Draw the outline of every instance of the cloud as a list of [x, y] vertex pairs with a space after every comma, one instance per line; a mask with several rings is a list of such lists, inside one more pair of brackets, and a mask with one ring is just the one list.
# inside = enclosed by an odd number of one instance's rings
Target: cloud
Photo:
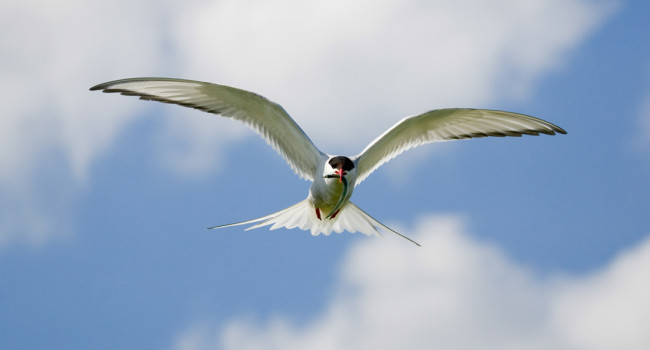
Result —
[[646, 330], [650, 320], [650, 301], [647, 296], [650, 295], [650, 278], [647, 274], [650, 263], [650, 239], [647, 239], [631, 251], [620, 255], [618, 259], [601, 271], [585, 278], [565, 281], [558, 286], [559, 291], [554, 299], [552, 326], [564, 335], [567, 341], [576, 348], [595, 349], [638, 349], [647, 348], [650, 344], [650, 335]]
[[[473, 0], [451, 1], [350, 1], [336, 0], [327, 2], [291, 0], [280, 3], [257, 0], [227, 0], [218, 2], [200, 1], [180, 14], [174, 34], [187, 76], [221, 82], [257, 92], [283, 105], [324, 151], [334, 153], [356, 153], [375, 137], [402, 117], [439, 107], [486, 106], [502, 99], [526, 95], [540, 76], [560, 65], [568, 53], [577, 46], [612, 13], [611, 2], [545, 0], [517, 2], [507, 0], [486, 2]], [[346, 123], [355, 137], [343, 137], [337, 123]]]
[[234, 349], [363, 349], [370, 348], [393, 349], [586, 349], [642, 349], [650, 346], [646, 325], [650, 323], [650, 278], [647, 273], [650, 266], [650, 238], [633, 249], [622, 254], [607, 266], [586, 276], [553, 275], [544, 277], [510, 260], [497, 248], [468, 236], [462, 220], [457, 217], [430, 216], [422, 219], [415, 230], [423, 248], [418, 249], [398, 241], [364, 240], [350, 250], [342, 264], [335, 296], [323, 311], [307, 323], [297, 324], [278, 314], [263, 323], [242, 319], [232, 320], [221, 329], [216, 329], [203, 322], [192, 325], [176, 337], [174, 350]]
[[68, 228], [69, 207], [87, 182], [88, 170], [94, 160], [109, 149], [117, 136], [134, 117], [141, 107], [92, 97], [87, 90], [91, 85], [111, 78], [134, 74], [145, 74], [160, 63], [161, 50], [158, 46], [162, 37], [157, 33], [162, 24], [159, 19], [142, 13], [154, 14], [159, 2], [89, 2], [70, 0], [55, 3], [44, 1], [3, 1], [0, 5], [0, 44], [3, 48], [3, 56], [0, 60], [0, 74], [4, 77], [0, 88], [0, 100], [3, 106], [3, 116], [0, 120], [0, 161], [3, 165], [0, 169], [0, 221], [0, 247], [15, 242], [40, 245], [53, 236], [61, 236]]
[[[4, 110], [0, 125], [0, 194], [0, 208], [12, 208], [1, 215], [0, 242], [47, 240], [66, 220], [64, 215], [48, 213], [45, 205], [33, 203], [58, 203], [57, 199], [37, 190], [43, 177], [33, 175], [57, 172], [57, 182], [48, 185], [65, 190], [64, 197], [72, 204], [88, 184], [91, 165], [112, 149], [117, 138], [144, 110], [179, 116], [175, 123], [163, 118], [160, 138], [159, 159], [171, 169], [192, 176], [206, 174], [218, 168], [218, 162], [227, 146], [252, 133], [230, 121], [213, 122], [194, 111], [183, 111], [178, 107], [159, 107], [132, 99], [87, 92], [89, 86], [108, 80], [145, 75], [177, 76], [224, 83], [252, 90], [283, 104], [324, 151], [343, 154], [354, 153], [400, 118], [432, 108], [450, 106], [483, 106], [530, 91], [539, 76], [561, 63], [563, 57], [612, 13], [608, 3], [582, 0], [537, 0], [515, 3], [503, 0], [487, 3], [475, 0], [423, 2], [413, 1], [297, 1], [271, 2], [258, 0], [190, 1], [92, 1], [69, 0], [60, 2], [8, 0], [0, 3], [0, 44], [3, 48], [0, 69], [3, 78], [0, 93]], [[345, 121], [357, 135], [343, 134], [332, 126]], [[15, 222], [15, 218], [32, 218], [38, 229]], [[39, 235], [17, 234], [16, 227], [23, 227], [27, 233], [37, 229]]]

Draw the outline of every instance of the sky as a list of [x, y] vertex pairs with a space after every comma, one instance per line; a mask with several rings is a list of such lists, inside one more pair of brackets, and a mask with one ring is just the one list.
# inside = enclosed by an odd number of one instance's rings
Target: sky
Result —
[[[177, 350], [238, 349], [650, 349], [650, 108], [650, 4], [642, 1], [596, 0], [275, 1], [248, 0], [40, 1], [0, 1], [0, 104], [0, 304], [0, 349], [154, 349]], [[215, 231], [204, 228], [265, 216], [304, 199], [309, 188], [261, 138], [238, 122], [190, 109], [88, 90], [91, 86], [111, 80], [143, 76], [184, 78], [218, 83], [253, 91], [281, 104], [324, 153], [353, 155], [401, 118], [438, 108], [465, 107], [507, 110], [543, 118], [567, 130], [568, 135], [476, 139], [426, 145], [407, 152], [378, 169], [356, 189], [352, 200], [373, 217], [422, 244], [419, 248], [387, 232], [383, 239], [347, 233], [313, 237], [306, 231], [231, 228]]]

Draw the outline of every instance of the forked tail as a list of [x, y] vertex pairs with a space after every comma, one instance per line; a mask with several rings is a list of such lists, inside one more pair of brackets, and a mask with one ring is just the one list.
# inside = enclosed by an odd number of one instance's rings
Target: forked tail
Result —
[[346, 231], [351, 233], [358, 232], [368, 235], [373, 235], [381, 238], [380, 228], [393, 233], [419, 246], [417, 242], [397, 232], [378, 221], [373, 218], [351, 202], [347, 202], [342, 208], [335, 218], [321, 220], [316, 217], [314, 205], [307, 199], [306, 199], [287, 208], [269, 215], [259, 218], [242, 222], [211, 227], [208, 229], [215, 229], [241, 225], [256, 224], [245, 229], [249, 230], [271, 225], [270, 230], [274, 230], [283, 227], [288, 229], [297, 228], [304, 230], [310, 230], [312, 235], [316, 236], [320, 234], [329, 235], [332, 231], [339, 233]]

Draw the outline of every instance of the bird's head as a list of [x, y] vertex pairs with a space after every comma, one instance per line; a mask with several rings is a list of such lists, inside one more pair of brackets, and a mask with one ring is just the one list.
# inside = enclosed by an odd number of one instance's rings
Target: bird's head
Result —
[[344, 177], [350, 182], [356, 177], [356, 169], [354, 164], [350, 158], [343, 156], [336, 156], [329, 159], [326, 164], [324, 170], [323, 176], [326, 178], [338, 178], [341, 183]]

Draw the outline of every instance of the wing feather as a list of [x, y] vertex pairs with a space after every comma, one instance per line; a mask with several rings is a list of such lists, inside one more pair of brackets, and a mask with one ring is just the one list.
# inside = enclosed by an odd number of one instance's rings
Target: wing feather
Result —
[[356, 184], [361, 182], [380, 166], [408, 149], [427, 143], [451, 140], [486, 137], [498, 137], [547, 134], [552, 135], [557, 133], [566, 134], [565, 130], [547, 121], [526, 115], [509, 112], [493, 110], [455, 108], [434, 110], [420, 115], [404, 118], [384, 133], [371, 142], [362, 152], [353, 158], [358, 168]]
[[318, 150], [309, 138], [281, 106], [257, 94], [243, 90], [227, 86], [189, 80], [162, 78], [133, 78], [108, 82], [94, 86], [89, 90], [102, 90], [108, 93], [116, 92], [129, 96], [138, 96], [143, 100], [148, 100], [174, 104], [192, 108], [238, 120], [244, 123], [256, 132], [285, 159], [292, 169], [302, 178], [313, 181], [314, 175], [324, 154]]

